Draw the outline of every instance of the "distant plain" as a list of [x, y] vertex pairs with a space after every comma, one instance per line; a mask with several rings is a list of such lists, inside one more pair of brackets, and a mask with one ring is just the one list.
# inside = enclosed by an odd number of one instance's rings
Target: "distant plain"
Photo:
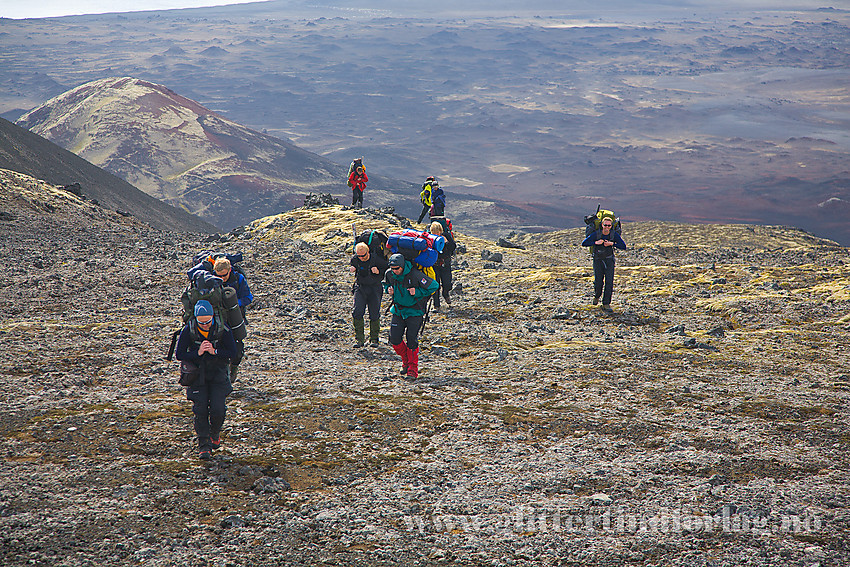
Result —
[[[159, 83], [247, 126], [278, 136], [341, 163], [363, 154], [371, 171], [415, 183], [431, 173], [452, 193], [494, 198], [518, 208], [505, 210], [503, 228], [534, 231], [575, 226], [600, 203], [619, 212], [625, 220], [657, 219], [696, 222], [737, 222], [795, 225], [848, 245], [850, 233], [844, 220], [850, 212], [850, 12], [838, 9], [733, 8], [731, 4], [677, 8], [645, 3], [526, 2], [523, 12], [496, 3], [486, 10], [471, 1], [460, 14], [439, 1], [427, 12], [417, 3], [406, 3], [403, 14], [394, 4], [335, 2], [333, 7], [283, 1], [229, 7], [38, 20], [0, 20], [0, 113], [10, 119], [68, 89], [96, 78], [130, 75]], [[480, 220], [468, 215], [462, 220], [470, 232], [494, 230]]]

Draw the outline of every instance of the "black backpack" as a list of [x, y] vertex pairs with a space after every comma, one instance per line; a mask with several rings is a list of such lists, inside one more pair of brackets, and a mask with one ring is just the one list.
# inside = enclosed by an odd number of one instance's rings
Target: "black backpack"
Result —
[[355, 238], [355, 244], [360, 243], [365, 243], [369, 248], [371, 254], [377, 254], [385, 257], [389, 257], [389, 250], [386, 245], [387, 245], [388, 237], [385, 231], [373, 229], [367, 229]]

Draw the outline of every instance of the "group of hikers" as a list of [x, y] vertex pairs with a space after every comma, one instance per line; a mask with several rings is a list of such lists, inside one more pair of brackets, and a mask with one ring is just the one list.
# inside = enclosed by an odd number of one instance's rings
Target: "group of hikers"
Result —
[[[420, 198], [423, 208], [417, 223], [429, 214], [429, 222], [423, 231], [404, 231], [388, 235], [386, 231], [368, 230], [355, 237], [354, 254], [349, 261], [349, 272], [354, 275], [352, 317], [356, 349], [366, 347], [366, 311], [369, 323], [368, 346], [380, 347], [380, 322], [383, 296], [391, 298], [389, 343], [402, 360], [401, 375], [414, 379], [419, 377], [419, 336], [430, 310], [439, 311], [441, 298], [451, 306], [452, 276], [452, 257], [457, 249], [451, 221], [445, 216], [446, 197], [435, 178], [429, 175], [423, 184]], [[187, 273], [190, 283], [183, 295], [184, 325], [172, 340], [172, 351], [181, 364], [180, 384], [186, 387], [187, 398], [193, 402], [194, 427], [198, 440], [199, 458], [209, 460], [213, 451], [221, 447], [221, 433], [226, 411], [226, 398], [232, 391], [243, 355], [246, 332], [245, 309], [254, 299], [240, 265], [241, 255], [205, 252], [196, 257], [192, 267]], [[582, 245], [591, 247], [594, 271], [594, 306], [602, 299], [602, 309], [609, 310], [613, 290], [614, 248], [625, 249], [618, 219], [609, 210], [585, 217], [588, 228]], [[368, 179], [361, 159], [353, 161], [349, 173], [349, 186], [353, 189], [352, 208], [362, 208], [364, 188]]]

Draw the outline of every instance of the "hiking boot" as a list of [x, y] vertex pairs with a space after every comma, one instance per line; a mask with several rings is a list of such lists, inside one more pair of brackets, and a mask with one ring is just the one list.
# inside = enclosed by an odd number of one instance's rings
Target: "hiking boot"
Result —
[[238, 365], [230, 365], [230, 379], [231, 383], [235, 382], [237, 379]]
[[379, 347], [380, 320], [370, 320], [369, 339], [370, 346], [375, 348]]
[[592, 305], [594, 305], [594, 306], [598, 304], [600, 298], [598, 297], [600, 296], [595, 296], [592, 301]]
[[397, 345], [392, 345], [395, 352], [401, 356], [403, 364], [403, 368], [400, 372], [400, 375], [406, 375], [408, 374], [410, 362], [409, 361], [409, 355], [410, 351], [405, 343], [402, 342]]
[[611, 312], [612, 311], [612, 307], [611, 309], [610, 304], [603, 304], [601, 309], [607, 312]]
[[447, 305], [451, 305], [451, 301], [448, 295], [446, 295], [445, 294], [444, 299]]
[[365, 345], [365, 322], [363, 318], [354, 318], [353, 321], [355, 332], [355, 337], [356, 343], [355, 348], [359, 348]]
[[210, 446], [212, 450], [217, 450], [219, 449], [221, 445], [221, 441], [220, 434], [215, 434], [217, 435], [211, 435], [210, 440]]
[[210, 460], [211, 458], [211, 454], [210, 450], [206, 449], [203, 449], [199, 451], [199, 459], [204, 460]]
[[418, 366], [418, 358], [419, 350], [418, 348], [414, 350], [408, 349], [408, 362], [407, 377], [415, 379], [419, 377]]

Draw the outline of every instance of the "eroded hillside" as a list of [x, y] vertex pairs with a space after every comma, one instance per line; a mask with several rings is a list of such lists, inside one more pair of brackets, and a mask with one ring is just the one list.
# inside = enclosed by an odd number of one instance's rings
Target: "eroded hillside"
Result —
[[[715, 565], [840, 564], [848, 552], [848, 333], [850, 329], [849, 251], [791, 228], [628, 224], [624, 235], [631, 249], [619, 255], [612, 315], [589, 305], [592, 272], [580, 229], [515, 240], [527, 249], [505, 248], [456, 232], [467, 251], [455, 259], [457, 288], [451, 307], [431, 315], [423, 337], [421, 379], [400, 379], [398, 358], [385, 343], [378, 349], [352, 349], [348, 263], [353, 231], [405, 222], [387, 211], [354, 211], [338, 206], [299, 210], [261, 219], [219, 239], [200, 242], [128, 221], [80, 216], [84, 204], [32, 179], [27, 203], [5, 196], [1, 223], [3, 257], [14, 259], [3, 282], [0, 447], [0, 538], [3, 564], [44, 564], [421, 565]], [[223, 447], [209, 464], [198, 461], [193, 448], [190, 405], [176, 383], [176, 363], [164, 361], [170, 331], [176, 329], [184, 270], [193, 251], [211, 248], [242, 252], [256, 300], [249, 312], [248, 355], [230, 400]]]

